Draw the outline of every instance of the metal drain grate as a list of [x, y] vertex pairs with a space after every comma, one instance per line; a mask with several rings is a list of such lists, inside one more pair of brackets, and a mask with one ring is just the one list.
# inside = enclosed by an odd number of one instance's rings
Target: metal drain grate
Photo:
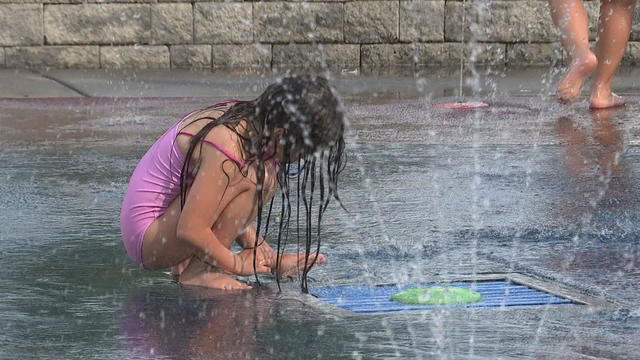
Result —
[[482, 300], [479, 302], [461, 305], [409, 305], [391, 300], [391, 296], [397, 292], [409, 287], [443, 285], [443, 283], [411, 284], [400, 287], [393, 285], [376, 285], [372, 286], [360, 285], [347, 285], [318, 288], [311, 291], [314, 296], [327, 303], [355, 313], [374, 313], [419, 310], [427, 310], [437, 308], [493, 308], [515, 306], [530, 306], [570, 304], [580, 304], [569, 299], [544, 291], [539, 290], [523, 284], [515, 283], [507, 279], [493, 281], [468, 281], [448, 282], [444, 285], [465, 287], [473, 289], [482, 295]]

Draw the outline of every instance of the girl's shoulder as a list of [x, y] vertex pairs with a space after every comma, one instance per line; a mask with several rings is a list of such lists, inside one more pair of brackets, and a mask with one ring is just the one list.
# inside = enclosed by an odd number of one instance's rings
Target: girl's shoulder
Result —
[[[206, 161], [210, 159], [217, 160], [220, 154], [231, 160], [241, 168], [244, 166], [242, 153], [239, 136], [235, 130], [231, 129], [224, 125], [219, 125], [210, 129], [202, 140], [202, 151], [194, 151], [191, 161]], [[204, 113], [190, 119], [185, 119], [179, 127], [178, 135], [185, 135], [182, 139], [178, 136], [178, 144], [183, 149], [183, 153], [187, 153], [188, 149], [191, 145], [191, 138], [197, 134], [208, 124], [216, 119], [221, 114], [209, 114], [203, 119]]]

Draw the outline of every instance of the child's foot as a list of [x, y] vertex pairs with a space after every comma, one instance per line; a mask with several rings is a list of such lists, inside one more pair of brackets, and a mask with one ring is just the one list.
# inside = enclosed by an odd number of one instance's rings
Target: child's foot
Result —
[[[295, 275], [299, 271], [303, 270], [305, 266], [305, 252], [301, 252], [298, 254], [283, 254], [280, 260], [279, 268], [278, 273], [280, 277], [289, 277]], [[316, 259], [315, 264], [320, 264], [326, 262], [326, 256], [322, 254], [318, 254]], [[310, 254], [310, 255], [307, 261], [307, 266], [310, 266], [317, 254]]]
[[623, 97], [617, 95], [611, 92], [604, 95], [600, 95], [601, 93], [596, 92], [596, 95], [592, 95], [591, 99], [590, 108], [595, 109], [600, 109], [616, 107], [625, 105], [625, 101]]
[[188, 258], [175, 266], [171, 267], [171, 275], [173, 280], [178, 282], [180, 278], [180, 274], [188, 267], [190, 263], [193, 258]]
[[239, 290], [248, 289], [252, 288], [248, 284], [238, 281], [231, 276], [223, 273], [216, 269], [204, 264], [196, 259], [193, 259], [187, 268], [183, 270], [179, 276], [179, 283], [183, 285], [198, 286], [227, 290]]
[[565, 104], [573, 102], [580, 96], [582, 86], [589, 75], [594, 71], [597, 66], [597, 57], [592, 52], [588, 52], [585, 56], [575, 58], [563, 78], [559, 82], [556, 95], [558, 101]]

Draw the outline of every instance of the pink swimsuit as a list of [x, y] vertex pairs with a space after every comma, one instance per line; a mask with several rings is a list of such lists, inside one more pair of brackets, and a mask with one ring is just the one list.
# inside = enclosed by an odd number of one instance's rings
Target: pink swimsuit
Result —
[[[194, 111], [182, 119], [164, 133], [151, 147], [142, 158], [132, 174], [123, 202], [120, 215], [120, 222], [123, 241], [128, 254], [136, 263], [142, 264], [142, 246], [144, 234], [153, 221], [162, 215], [180, 192], [180, 176], [185, 158], [180, 149], [176, 140], [177, 135], [181, 134], [193, 136], [193, 134], [178, 131], [183, 119], [196, 112]], [[216, 148], [240, 166], [245, 166], [234, 155], [218, 145], [204, 140], [209, 144]], [[216, 104], [208, 108], [225, 107], [236, 102], [235, 99]]]

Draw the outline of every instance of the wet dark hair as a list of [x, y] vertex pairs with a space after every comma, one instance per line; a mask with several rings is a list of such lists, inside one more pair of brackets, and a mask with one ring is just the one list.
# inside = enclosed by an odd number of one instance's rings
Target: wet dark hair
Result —
[[[341, 204], [337, 191], [339, 175], [345, 165], [344, 118], [341, 104], [326, 79], [319, 76], [303, 75], [283, 78], [272, 84], [255, 100], [236, 102], [219, 118], [201, 117], [193, 121], [210, 120], [192, 139], [181, 172], [180, 184], [181, 192], [181, 207], [184, 207], [188, 187], [187, 180], [189, 172], [198, 169], [190, 163], [193, 153], [212, 129], [218, 126], [224, 126], [236, 133], [243, 153], [243, 161], [247, 164], [256, 165], [257, 177], [255, 199], [257, 207], [257, 230], [254, 254], [259, 244], [260, 233], [266, 239], [270, 224], [275, 196], [271, 200], [266, 218], [262, 219], [264, 204], [263, 191], [265, 176], [265, 163], [271, 155], [267, 147], [279, 140], [287, 157], [293, 153], [302, 154], [295, 159], [287, 158], [278, 170], [277, 179], [281, 193], [281, 206], [278, 223], [276, 275], [280, 266], [280, 259], [289, 240], [290, 220], [295, 209], [297, 245], [301, 245], [300, 238], [304, 235], [305, 266], [300, 278], [301, 287], [304, 292], [308, 291], [308, 273], [317, 258], [309, 259], [314, 246], [316, 254], [320, 251], [322, 217], [332, 198]], [[290, 194], [292, 185], [296, 193], [296, 207], [292, 210]], [[301, 229], [301, 215], [304, 215], [305, 228]], [[248, 165], [242, 170], [244, 176], [248, 176]], [[280, 279], [277, 274], [276, 280], [280, 289]], [[279, 128], [282, 135], [275, 137]], [[263, 219], [266, 224], [262, 232]], [[254, 256], [254, 274], [256, 268]]]

